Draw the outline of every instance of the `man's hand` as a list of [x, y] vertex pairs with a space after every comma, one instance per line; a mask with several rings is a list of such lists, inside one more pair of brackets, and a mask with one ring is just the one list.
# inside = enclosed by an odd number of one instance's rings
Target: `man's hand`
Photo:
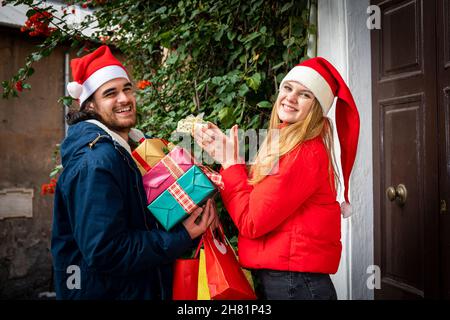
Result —
[[[214, 220], [218, 220], [217, 213], [214, 205], [212, 200], [208, 199], [206, 204], [203, 208], [199, 208], [192, 212], [183, 222], [183, 224], [192, 239], [194, 239], [201, 235], [206, 231], [208, 227], [210, 227]], [[196, 224], [196, 219], [202, 214], [200, 220]]]

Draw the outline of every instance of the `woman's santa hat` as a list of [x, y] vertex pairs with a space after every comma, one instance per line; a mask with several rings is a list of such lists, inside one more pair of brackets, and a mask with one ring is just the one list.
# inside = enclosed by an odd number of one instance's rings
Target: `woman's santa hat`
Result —
[[73, 82], [68, 83], [67, 90], [70, 96], [79, 100], [80, 105], [96, 91], [101, 86], [105, 83], [113, 79], [120, 78], [125, 78], [129, 81], [129, 77], [124, 66], [113, 56], [108, 46], [103, 45], [93, 52], [82, 57], [71, 60], [71, 65], [73, 80]]
[[341, 162], [344, 185], [344, 194], [345, 202], [341, 206], [344, 217], [351, 216], [351, 209], [348, 194], [350, 174], [355, 160], [359, 134], [360, 124], [359, 114], [351, 92], [339, 73], [332, 64], [322, 57], [317, 57], [305, 61], [299, 64], [289, 71], [282, 81], [280, 87], [287, 81], [295, 81], [300, 83], [311, 91], [320, 103], [324, 115], [327, 115], [333, 103], [335, 97], [337, 97], [336, 106], [336, 125], [341, 148]]

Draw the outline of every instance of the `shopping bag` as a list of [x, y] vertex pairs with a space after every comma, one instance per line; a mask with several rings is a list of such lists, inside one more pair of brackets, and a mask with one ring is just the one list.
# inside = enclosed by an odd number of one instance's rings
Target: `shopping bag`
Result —
[[206, 265], [204, 249], [201, 249], [200, 252], [199, 262], [198, 275], [198, 284], [197, 289], [198, 287], [197, 296], [197, 300], [211, 300], [210, 293], [209, 295], [208, 280], [206, 270]]
[[206, 270], [209, 292], [211, 300], [252, 300], [256, 299], [255, 293], [250, 283], [246, 277], [237, 259], [233, 249], [226, 237], [221, 226], [219, 225], [216, 236], [209, 228], [203, 237], [203, 242], [205, 254]]
[[200, 248], [202, 244], [202, 239], [198, 246], [193, 258], [189, 259], [176, 259], [174, 264], [173, 277], [172, 296], [173, 300], [197, 300], [198, 283], [199, 271], [199, 266], [200, 260], [198, 256]]

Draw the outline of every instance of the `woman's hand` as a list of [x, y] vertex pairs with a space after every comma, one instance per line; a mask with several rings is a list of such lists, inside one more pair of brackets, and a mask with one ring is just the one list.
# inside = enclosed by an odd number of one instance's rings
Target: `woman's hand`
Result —
[[236, 124], [230, 129], [230, 136], [225, 135], [217, 126], [209, 122], [207, 126], [197, 127], [194, 130], [194, 138], [198, 145], [210, 155], [214, 160], [222, 165], [225, 170], [228, 167], [238, 163], [243, 163], [239, 156], [238, 133], [237, 135], [238, 127]]
[[[211, 199], [208, 199], [206, 205], [202, 208], [198, 208], [191, 213], [183, 222], [183, 224], [192, 239], [194, 239], [203, 234], [207, 229], [209, 227], [213, 224], [215, 220], [219, 221], [218, 220], [217, 212], [215, 208], [215, 204], [214, 207]], [[197, 223], [196, 220], [202, 214], [199, 221]]]

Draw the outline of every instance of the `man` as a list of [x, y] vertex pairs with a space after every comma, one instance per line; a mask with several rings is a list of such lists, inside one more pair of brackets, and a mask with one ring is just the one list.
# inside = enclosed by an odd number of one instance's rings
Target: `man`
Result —
[[[131, 156], [128, 135], [132, 130], [136, 135], [136, 129], [132, 129], [136, 122], [136, 103], [132, 84], [124, 67], [111, 53], [107, 46], [103, 46], [81, 58], [72, 60], [71, 64], [74, 81], [68, 85], [69, 94], [80, 101], [81, 109], [68, 115], [69, 131], [61, 146], [61, 156], [64, 169], [56, 186], [51, 250], [53, 258], [56, 294], [58, 299], [171, 299], [172, 262], [195, 245], [193, 240], [202, 235], [217, 216], [210, 202], [204, 208], [200, 208], [169, 232], [163, 230], [146, 208], [146, 198], [140, 173]], [[200, 222], [194, 223], [202, 212]]]

